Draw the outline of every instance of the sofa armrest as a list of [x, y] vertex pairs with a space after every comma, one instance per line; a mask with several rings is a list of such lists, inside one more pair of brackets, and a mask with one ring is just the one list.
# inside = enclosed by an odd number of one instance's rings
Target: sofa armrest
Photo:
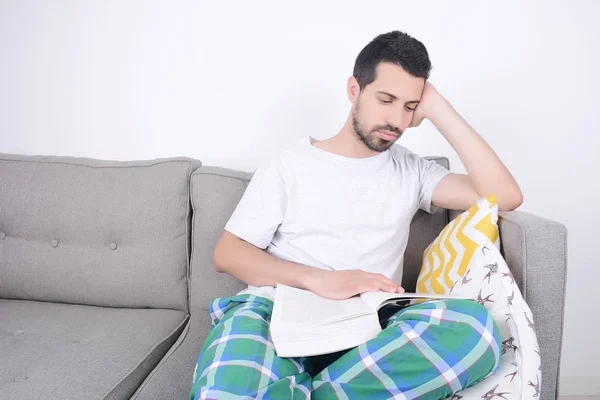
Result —
[[532, 311], [542, 359], [542, 388], [541, 399], [554, 399], [558, 397], [558, 386], [563, 330], [567, 264], [567, 230], [564, 224], [521, 211], [500, 212], [498, 222], [500, 231], [501, 251], [515, 278], [528, 304]]

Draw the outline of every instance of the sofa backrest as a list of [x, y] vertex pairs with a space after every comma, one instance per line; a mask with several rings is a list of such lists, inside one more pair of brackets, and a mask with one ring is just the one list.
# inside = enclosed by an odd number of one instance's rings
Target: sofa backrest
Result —
[[213, 255], [216, 244], [223, 232], [225, 225], [239, 202], [253, 174], [219, 167], [202, 166], [192, 173], [190, 184], [192, 211], [192, 248], [190, 264], [191, 273], [190, 312], [208, 310], [209, 301], [217, 297], [232, 296], [247, 285], [225, 273], [215, 272], [213, 261]]
[[[191, 190], [193, 214], [192, 225], [191, 286], [191, 310], [206, 310], [210, 301], [217, 297], [230, 296], [247, 286], [243, 283], [225, 273], [218, 273], [214, 270], [213, 257], [214, 248], [223, 231], [224, 227], [240, 200], [253, 174], [219, 167], [201, 166], [191, 176]], [[408, 291], [414, 291], [421, 264], [423, 251], [440, 232], [448, 222], [448, 210], [440, 208], [432, 215], [420, 210], [415, 215], [411, 224], [410, 234], [404, 261], [403, 286]], [[449, 170], [449, 160], [444, 157], [425, 157], [435, 161]]]
[[198, 160], [182, 157], [130, 162], [95, 160], [86, 158], [0, 154], [0, 298], [36, 300], [112, 307], [188, 309], [188, 263], [191, 210], [189, 199], [189, 179], [193, 171], [202, 164]]

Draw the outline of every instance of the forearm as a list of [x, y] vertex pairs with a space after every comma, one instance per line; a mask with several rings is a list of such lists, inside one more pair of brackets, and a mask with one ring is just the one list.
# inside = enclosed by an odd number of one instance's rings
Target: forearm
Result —
[[515, 179], [495, 152], [475, 130], [458, 114], [447, 100], [441, 97], [431, 108], [431, 121], [453, 147], [466, 169], [475, 189], [480, 196], [497, 195], [498, 204], [507, 204], [518, 206], [522, 201], [522, 195], [519, 187]]
[[310, 290], [309, 283], [317, 274], [325, 272], [316, 268], [280, 259], [240, 239], [226, 231], [215, 247], [214, 259], [215, 269], [219, 272], [224, 272], [250, 285], [257, 286], [275, 286], [279, 283], [303, 289]]

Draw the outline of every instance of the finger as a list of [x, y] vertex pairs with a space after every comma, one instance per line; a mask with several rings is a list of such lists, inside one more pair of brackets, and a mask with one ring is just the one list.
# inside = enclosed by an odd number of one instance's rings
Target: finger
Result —
[[379, 290], [387, 292], [396, 292], [397, 288], [397, 285], [391, 284], [385, 281], [386, 280], [376, 279], [372, 285], [378, 287], [378, 291]]
[[379, 282], [384, 285], [386, 289], [384, 290], [391, 292], [396, 292], [399, 286], [397, 283], [383, 275], [379, 274], [378, 277]]
[[380, 287], [377, 285], [373, 284], [370, 284], [362, 286], [359, 289], [359, 293], [372, 292], [376, 292], [380, 290]]
[[389, 283], [396, 285], [397, 285], [397, 283], [391, 279], [380, 273], [376, 274], [377, 277], [384, 280]]
[[370, 279], [365, 279], [367, 280], [362, 281], [362, 285], [359, 285], [361, 289], [361, 290], [368, 291], [377, 291], [381, 290], [383, 291], [387, 291], [387, 288], [385, 284], [380, 280], [375, 277], [371, 277]]

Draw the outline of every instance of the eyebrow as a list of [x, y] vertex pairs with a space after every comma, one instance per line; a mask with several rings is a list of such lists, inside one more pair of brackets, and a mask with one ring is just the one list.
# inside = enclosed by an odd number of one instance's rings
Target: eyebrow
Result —
[[[390, 96], [391, 97], [394, 99], [398, 100], [397, 96], [394, 95], [390, 93], [383, 91], [378, 91], [375, 93], [379, 93]], [[420, 103], [420, 100], [414, 100], [410, 101], [408, 101], [404, 104], [415, 103]]]

